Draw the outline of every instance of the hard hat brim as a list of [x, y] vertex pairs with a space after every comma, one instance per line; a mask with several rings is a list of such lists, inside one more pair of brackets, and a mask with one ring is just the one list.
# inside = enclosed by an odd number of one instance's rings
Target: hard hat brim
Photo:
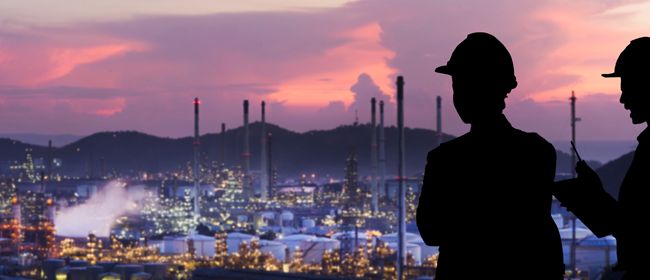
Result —
[[621, 77], [621, 75], [617, 73], [613, 72], [615, 73], [603, 74], [601, 74], [602, 76], [607, 78], [612, 77]]
[[435, 70], [435, 72], [445, 74], [452, 75], [452, 72], [449, 66], [445, 65], [438, 67]]

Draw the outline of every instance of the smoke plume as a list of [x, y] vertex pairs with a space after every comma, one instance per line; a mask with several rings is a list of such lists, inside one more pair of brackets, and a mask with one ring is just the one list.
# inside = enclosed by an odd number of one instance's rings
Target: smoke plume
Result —
[[134, 196], [132, 191], [127, 191], [120, 182], [114, 181], [106, 185], [103, 189], [93, 196], [83, 204], [76, 206], [63, 209], [59, 212], [55, 218], [55, 223], [57, 235], [69, 237], [86, 237], [90, 232], [94, 232], [99, 237], [108, 237], [110, 233], [110, 227], [115, 221], [121, 215], [136, 211], [135, 204], [140, 198]]

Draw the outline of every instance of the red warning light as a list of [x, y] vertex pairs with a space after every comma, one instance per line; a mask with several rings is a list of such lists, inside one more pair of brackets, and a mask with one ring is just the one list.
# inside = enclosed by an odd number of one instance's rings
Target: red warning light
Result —
[[200, 142], [193, 142], [193, 145], [200, 145]]
[[246, 157], [250, 156], [250, 154], [248, 153], [243, 153], [245, 154], [241, 154]]
[[436, 136], [443, 136], [443, 134], [441, 133], [437, 133]]
[[196, 105], [200, 104], [200, 101], [196, 100], [192, 103], [194, 103]]

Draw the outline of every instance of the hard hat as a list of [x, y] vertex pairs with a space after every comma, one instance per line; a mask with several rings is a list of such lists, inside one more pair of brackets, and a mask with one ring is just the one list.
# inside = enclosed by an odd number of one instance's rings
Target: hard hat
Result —
[[513, 89], [518, 85], [514, 73], [514, 67], [512, 59], [507, 49], [497, 38], [490, 34], [482, 32], [470, 33], [455, 49], [447, 65], [441, 66], [435, 69], [436, 72], [451, 75], [466, 75], [482, 79], [489, 80], [490, 82], [505, 86], [509, 90]]
[[650, 74], [650, 37], [641, 37], [631, 41], [629, 45], [624, 49], [617, 59], [614, 72], [609, 74], [602, 74], [603, 77], [620, 77], [623, 75], [629, 75]]

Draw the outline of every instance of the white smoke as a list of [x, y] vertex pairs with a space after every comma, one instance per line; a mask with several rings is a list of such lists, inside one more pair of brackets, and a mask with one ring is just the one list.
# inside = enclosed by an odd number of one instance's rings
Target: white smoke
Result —
[[143, 193], [137, 191], [137, 187], [128, 191], [124, 188], [122, 184], [116, 181], [112, 181], [106, 185], [103, 189], [93, 196], [83, 204], [76, 206], [63, 209], [58, 213], [55, 219], [56, 235], [70, 237], [84, 237], [93, 232], [99, 237], [108, 237], [110, 234], [110, 228], [117, 218], [127, 213], [137, 211], [134, 206], [136, 201], [142, 199]]

